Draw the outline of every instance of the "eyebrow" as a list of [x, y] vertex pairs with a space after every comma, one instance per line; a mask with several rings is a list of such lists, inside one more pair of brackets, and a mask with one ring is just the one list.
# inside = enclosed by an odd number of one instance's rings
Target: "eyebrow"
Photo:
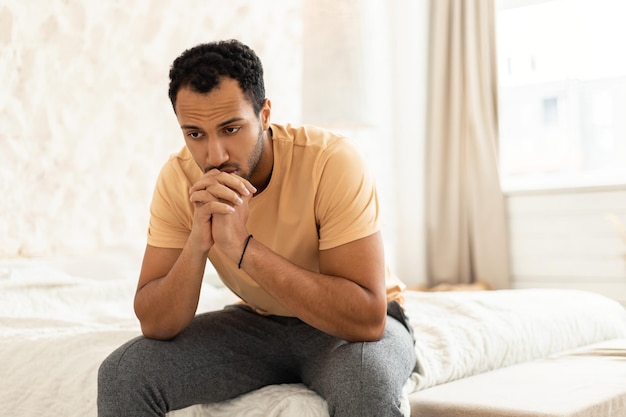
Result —
[[[232, 123], [245, 120], [246, 119], [244, 119], [240, 117], [235, 117], [231, 118], [226, 120], [227, 121], [221, 122], [218, 126], [218, 128], [223, 127]], [[189, 125], [185, 124], [187, 125], [181, 125], [181, 129], [188, 130], [203, 130], [199, 127], [194, 125]]]
[[193, 125], [181, 125], [181, 129], [186, 130], [202, 130], [198, 127]]

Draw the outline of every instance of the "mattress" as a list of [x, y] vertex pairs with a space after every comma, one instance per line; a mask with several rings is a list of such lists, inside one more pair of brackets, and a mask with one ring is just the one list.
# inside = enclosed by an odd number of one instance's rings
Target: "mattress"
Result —
[[[98, 366], [108, 354], [127, 340], [141, 333], [132, 308], [141, 255], [123, 250], [86, 257], [61, 259], [0, 260], [0, 415], [21, 416], [96, 417], [96, 379]], [[502, 368], [610, 339], [626, 338], [626, 312], [620, 304], [606, 297], [582, 290], [506, 290], [481, 292], [437, 293], [410, 292], [406, 294], [406, 308], [416, 336], [415, 348], [419, 363], [414, 373], [406, 383], [403, 410], [409, 415], [408, 402], [419, 391]], [[247, 416], [282, 417], [329, 417], [325, 401], [301, 384], [271, 386], [219, 404], [198, 405], [169, 413], [169, 417], [240, 417]], [[218, 286], [214, 276], [207, 276], [203, 285], [198, 312], [207, 311], [238, 301], [226, 288]]]
[[427, 417], [620, 417], [626, 416], [626, 339], [615, 339], [552, 355], [548, 357], [499, 369], [430, 388], [411, 395], [412, 416]]

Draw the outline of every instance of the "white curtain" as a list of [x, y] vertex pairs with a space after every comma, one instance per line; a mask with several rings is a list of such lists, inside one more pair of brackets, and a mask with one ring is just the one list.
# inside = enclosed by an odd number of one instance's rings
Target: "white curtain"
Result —
[[496, 288], [509, 288], [509, 258], [505, 201], [499, 184], [497, 143], [498, 131], [496, 54], [495, 41], [495, 14], [493, 0], [431, 0], [431, 25], [430, 38], [426, 186], [427, 204], [426, 211], [428, 274], [430, 283], [470, 283], [478, 280], [487, 282]]

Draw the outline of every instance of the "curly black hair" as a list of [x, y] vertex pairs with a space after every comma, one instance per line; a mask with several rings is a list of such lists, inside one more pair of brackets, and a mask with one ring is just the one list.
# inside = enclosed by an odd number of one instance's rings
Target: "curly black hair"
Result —
[[255, 113], [259, 114], [265, 99], [265, 92], [262, 62], [252, 49], [235, 39], [200, 44], [183, 52], [179, 57], [175, 59], [170, 69], [169, 97], [175, 110], [177, 92], [184, 87], [191, 87], [193, 91], [200, 93], [208, 93], [218, 86], [222, 77], [228, 77], [237, 80], [244, 94], [253, 106]]

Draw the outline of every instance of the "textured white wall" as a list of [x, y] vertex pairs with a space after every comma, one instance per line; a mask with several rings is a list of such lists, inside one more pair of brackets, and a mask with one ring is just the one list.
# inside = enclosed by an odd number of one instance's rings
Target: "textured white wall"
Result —
[[300, 116], [301, 60], [301, 6], [299, 1], [193, 0], [74, 1], [58, 0], [1, 0], [0, 6], [0, 257], [78, 253], [112, 245], [143, 244], [147, 225], [148, 207], [157, 173], [166, 157], [184, 145], [167, 96], [168, 70], [172, 60], [185, 49], [201, 42], [235, 37], [252, 46], [265, 64], [267, 93], [274, 103], [274, 120], [297, 122]]
[[[355, 0], [336, 2], [329, 0], [134, 0], [130, 2], [90, 0], [0, 0], [0, 257], [62, 255], [92, 252], [108, 246], [142, 248], [145, 242], [149, 203], [158, 171], [168, 156], [184, 145], [167, 96], [168, 73], [171, 62], [186, 48], [211, 40], [237, 38], [253, 47], [264, 63], [267, 93], [273, 104], [274, 122], [315, 122], [334, 127], [351, 136], [363, 152], [377, 178], [381, 198], [387, 256], [395, 270], [408, 284], [425, 282], [423, 228], [423, 165], [425, 69], [427, 30], [427, 0]], [[325, 21], [332, 15], [335, 25]], [[328, 115], [342, 115], [338, 121]]]

